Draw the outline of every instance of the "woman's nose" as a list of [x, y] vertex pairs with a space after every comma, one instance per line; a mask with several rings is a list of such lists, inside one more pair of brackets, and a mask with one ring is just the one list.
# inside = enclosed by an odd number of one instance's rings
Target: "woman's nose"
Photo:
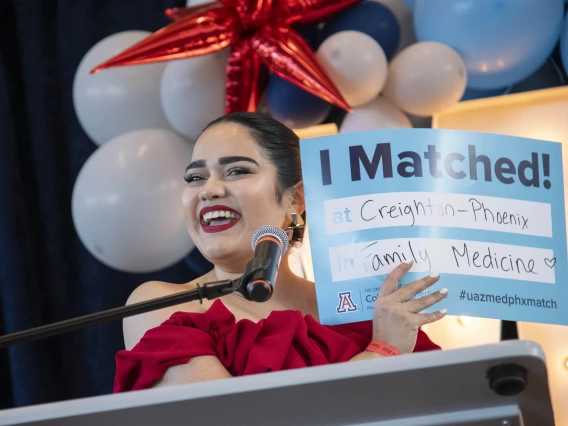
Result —
[[218, 179], [210, 177], [202, 188], [200, 195], [201, 200], [205, 201], [217, 198], [221, 198], [225, 196], [226, 191], [223, 183]]

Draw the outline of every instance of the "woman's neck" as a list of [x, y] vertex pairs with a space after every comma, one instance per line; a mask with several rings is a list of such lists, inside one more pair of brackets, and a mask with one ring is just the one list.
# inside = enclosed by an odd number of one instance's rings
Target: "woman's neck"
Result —
[[[315, 291], [313, 283], [307, 282], [294, 274], [290, 268], [288, 260], [288, 255], [284, 255], [281, 260], [279, 267], [273, 296], [270, 301], [288, 305], [294, 304], [300, 299], [304, 300], [307, 295], [311, 296], [315, 299]], [[207, 281], [216, 281], [229, 279], [231, 280], [238, 279], [245, 272], [230, 272], [215, 264], [215, 268], [203, 277]]]

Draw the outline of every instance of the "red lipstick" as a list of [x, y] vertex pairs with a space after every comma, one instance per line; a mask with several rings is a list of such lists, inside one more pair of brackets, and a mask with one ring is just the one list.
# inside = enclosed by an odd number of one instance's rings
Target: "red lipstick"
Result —
[[[227, 206], [221, 205], [216, 205], [214, 206], [208, 206], [201, 209], [199, 215], [199, 219], [202, 230], [206, 233], [217, 233], [229, 229], [235, 225], [240, 219], [240, 213], [233, 209]], [[213, 211], [228, 211], [237, 214], [238, 216], [237, 218], [233, 219], [228, 223], [223, 225], [212, 226], [204, 223], [203, 216], [207, 213]]]

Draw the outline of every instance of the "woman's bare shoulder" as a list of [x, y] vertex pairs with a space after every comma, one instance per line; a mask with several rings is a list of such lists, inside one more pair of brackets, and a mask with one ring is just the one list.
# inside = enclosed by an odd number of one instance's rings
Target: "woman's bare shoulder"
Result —
[[142, 284], [133, 291], [127, 300], [126, 305], [129, 305], [149, 300], [174, 294], [184, 291], [194, 289], [198, 279], [185, 284], [176, 284], [159, 281], [150, 281]]
[[[130, 350], [136, 345], [148, 330], [158, 326], [168, 319], [171, 315], [178, 311], [193, 312], [204, 312], [206, 307], [198, 302], [189, 302], [180, 305], [176, 305], [161, 309], [125, 318], [123, 321], [123, 330], [125, 345], [126, 349]], [[195, 280], [185, 284], [176, 284], [158, 281], [150, 281], [140, 285], [132, 292], [125, 305], [130, 305], [194, 289], [199, 280]]]

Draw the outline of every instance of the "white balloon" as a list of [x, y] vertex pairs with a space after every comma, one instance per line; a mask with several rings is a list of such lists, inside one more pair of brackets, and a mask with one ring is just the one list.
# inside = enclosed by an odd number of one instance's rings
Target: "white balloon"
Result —
[[444, 44], [436, 42], [421, 42], [409, 46], [394, 57], [389, 65], [388, 78], [382, 93], [387, 98], [394, 104], [406, 112], [419, 116], [431, 116], [446, 109], [459, 102], [465, 92], [467, 80], [467, 73], [465, 65], [462, 59], [456, 51]]
[[412, 128], [410, 121], [404, 113], [395, 107], [383, 97], [379, 97], [368, 103], [355, 109], [353, 113], [348, 114], [345, 118], [340, 129], [340, 133], [345, 133], [369, 130], [385, 129], [390, 128]]
[[377, 97], [383, 88], [387, 76], [388, 66], [387, 59], [381, 46], [371, 37], [366, 34], [356, 31], [341, 31], [325, 39], [317, 51], [317, 57], [320, 63], [345, 99], [352, 106], [358, 106], [364, 104]]
[[225, 114], [225, 92], [226, 64], [228, 56], [228, 48], [223, 51], [187, 59], [172, 61], [167, 65], [161, 81], [161, 101], [165, 115], [174, 129], [192, 140], [196, 140], [203, 128], [211, 121]]
[[138, 273], [155, 271], [170, 266], [185, 257], [194, 246], [187, 231], [181, 200], [185, 186], [183, 175], [191, 157], [192, 144], [172, 131], [160, 129], [143, 129], [124, 134], [106, 143], [95, 151], [83, 166], [75, 183], [72, 198], [72, 214], [75, 227], [81, 241], [91, 254], [104, 264], [118, 270]]
[[73, 99], [76, 113], [80, 123], [87, 134], [96, 144], [100, 145], [117, 136], [129, 131], [148, 127], [171, 129], [161, 107], [159, 91], [162, 74], [166, 64], [161, 63], [119, 67], [106, 69], [94, 74], [90, 74], [91, 69], [150, 35], [147, 31], [125, 31], [110, 36], [100, 41], [89, 50], [83, 58], [76, 72], [73, 85]]
[[400, 40], [395, 54], [410, 45], [416, 42], [417, 40], [414, 28], [414, 16], [412, 7], [404, 0], [373, 0], [381, 3], [390, 8], [398, 20], [400, 27]]

